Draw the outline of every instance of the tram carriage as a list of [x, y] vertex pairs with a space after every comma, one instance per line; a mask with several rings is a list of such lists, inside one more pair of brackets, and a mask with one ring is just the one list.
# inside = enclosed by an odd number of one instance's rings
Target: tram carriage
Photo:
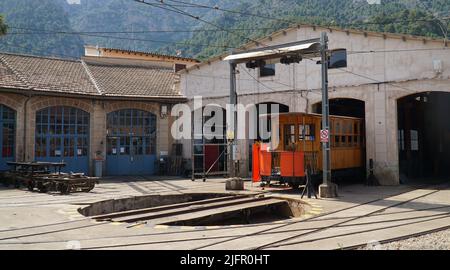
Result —
[[[322, 147], [320, 139], [320, 133], [322, 121], [322, 116], [318, 114], [292, 113], [277, 114], [279, 126], [275, 127], [275, 121], [271, 121], [271, 115], [263, 115], [264, 120], [271, 123], [271, 143], [256, 142], [253, 146], [253, 181], [266, 184], [272, 181], [278, 181], [283, 184], [288, 184], [295, 189], [305, 183], [306, 172], [314, 179], [319, 179], [322, 173]], [[344, 177], [363, 178], [365, 174], [365, 156], [364, 119], [351, 117], [337, 116], [330, 116], [331, 167], [333, 182]], [[273, 132], [278, 128], [279, 134]]]

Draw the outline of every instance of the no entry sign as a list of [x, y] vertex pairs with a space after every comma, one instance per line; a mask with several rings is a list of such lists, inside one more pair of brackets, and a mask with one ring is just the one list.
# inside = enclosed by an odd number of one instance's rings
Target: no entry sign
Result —
[[324, 143], [328, 143], [329, 141], [329, 130], [321, 130], [320, 133], [321, 142]]

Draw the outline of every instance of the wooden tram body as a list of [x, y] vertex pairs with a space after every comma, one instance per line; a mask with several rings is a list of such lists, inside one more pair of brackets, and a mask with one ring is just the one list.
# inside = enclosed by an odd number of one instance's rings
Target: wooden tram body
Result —
[[[271, 143], [262, 143], [258, 142], [253, 145], [253, 181], [257, 182], [261, 181], [265, 182], [278, 181], [296, 187], [305, 182], [306, 168], [311, 176], [318, 178], [322, 172], [322, 147], [320, 137], [322, 118], [321, 114], [289, 113], [277, 114], [279, 126], [275, 126], [275, 121], [271, 121]], [[365, 164], [364, 119], [360, 118], [337, 116], [330, 116], [331, 169], [334, 177], [363, 177]], [[270, 120], [271, 115], [265, 115], [260, 117]], [[279, 130], [278, 135], [273, 131]]]

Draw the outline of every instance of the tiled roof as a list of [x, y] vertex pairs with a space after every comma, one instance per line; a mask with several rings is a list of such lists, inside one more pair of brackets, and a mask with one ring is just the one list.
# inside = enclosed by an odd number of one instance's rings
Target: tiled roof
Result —
[[27, 90], [86, 95], [124, 97], [149, 97], [178, 98], [182, 97], [173, 85], [177, 79], [173, 69], [152, 65], [149, 61], [102, 59], [67, 60], [62, 59], [0, 53], [0, 88]]
[[[38, 91], [55, 92], [59, 92], [77, 94], [98, 94], [97, 90], [91, 81], [85, 70], [79, 61], [65, 60], [53, 58], [47, 58], [31, 56], [6, 54], [0, 54], [0, 64], [2, 64], [2, 69], [7, 69], [9, 73], [13, 73], [16, 77], [21, 79], [21, 83], [11, 85], [7, 88], [16, 88], [23, 89], [25, 85], [27, 89], [32, 89]], [[3, 76], [0, 80], [0, 86], [4, 84]]]
[[177, 77], [172, 68], [167, 68], [153, 65], [147, 61], [137, 60], [107, 59], [89, 59], [85, 58], [84, 60], [88, 67], [89, 71], [104, 95], [111, 96], [123, 95], [124, 96], [138, 96], [161, 97], [180, 97], [179, 91], [175, 90], [174, 83]]

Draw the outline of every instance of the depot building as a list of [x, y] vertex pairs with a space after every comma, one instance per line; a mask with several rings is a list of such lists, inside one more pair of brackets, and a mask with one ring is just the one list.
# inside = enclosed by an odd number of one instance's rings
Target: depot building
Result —
[[[322, 32], [326, 32], [329, 38], [329, 49], [347, 48], [347, 68], [329, 70], [330, 114], [337, 115], [364, 118], [363, 136], [365, 168], [368, 175], [373, 163], [373, 172], [381, 185], [393, 185], [419, 180], [450, 178], [450, 122], [447, 117], [450, 113], [450, 51], [446, 40], [415, 36], [303, 25], [296, 25], [245, 45], [236, 52], [300, 41], [320, 38]], [[237, 103], [246, 106], [250, 104], [263, 105], [278, 104], [281, 112], [321, 113], [321, 68], [314, 59], [304, 59], [299, 63], [288, 65], [278, 63], [266, 63], [264, 67], [249, 68], [245, 63], [237, 65]], [[229, 102], [230, 84], [230, 66], [224, 59], [227, 53], [180, 71], [181, 78], [180, 89], [192, 108], [196, 96], [203, 96], [203, 105], [214, 104], [224, 109]], [[227, 144], [224, 129], [224, 136], [215, 140], [183, 140], [184, 157], [194, 159], [194, 171], [200, 175], [207, 170], [212, 174], [226, 174], [228, 157], [221, 155]], [[248, 139], [239, 141], [238, 153], [235, 158], [239, 168], [239, 174], [244, 177], [249, 176], [252, 169], [252, 146], [255, 140]], [[332, 128], [330, 142], [343, 148], [349, 146], [350, 137], [354, 131], [351, 127], [346, 131], [338, 127]], [[207, 118], [196, 120], [206, 122]]]
[[173, 142], [169, 133], [171, 122], [170, 111], [173, 104], [185, 102], [185, 97], [180, 94], [178, 87], [179, 79], [175, 71], [196, 64], [197, 60], [151, 53], [128, 51], [87, 46], [85, 56], [80, 60], [72, 60], [0, 53], [0, 139], [1, 145], [0, 170], [8, 170], [7, 161], [27, 161], [66, 162], [65, 172], [81, 172], [92, 175], [94, 170], [94, 160], [103, 160], [103, 175], [150, 175], [158, 172], [158, 161], [161, 156], [167, 156], [172, 150]]

